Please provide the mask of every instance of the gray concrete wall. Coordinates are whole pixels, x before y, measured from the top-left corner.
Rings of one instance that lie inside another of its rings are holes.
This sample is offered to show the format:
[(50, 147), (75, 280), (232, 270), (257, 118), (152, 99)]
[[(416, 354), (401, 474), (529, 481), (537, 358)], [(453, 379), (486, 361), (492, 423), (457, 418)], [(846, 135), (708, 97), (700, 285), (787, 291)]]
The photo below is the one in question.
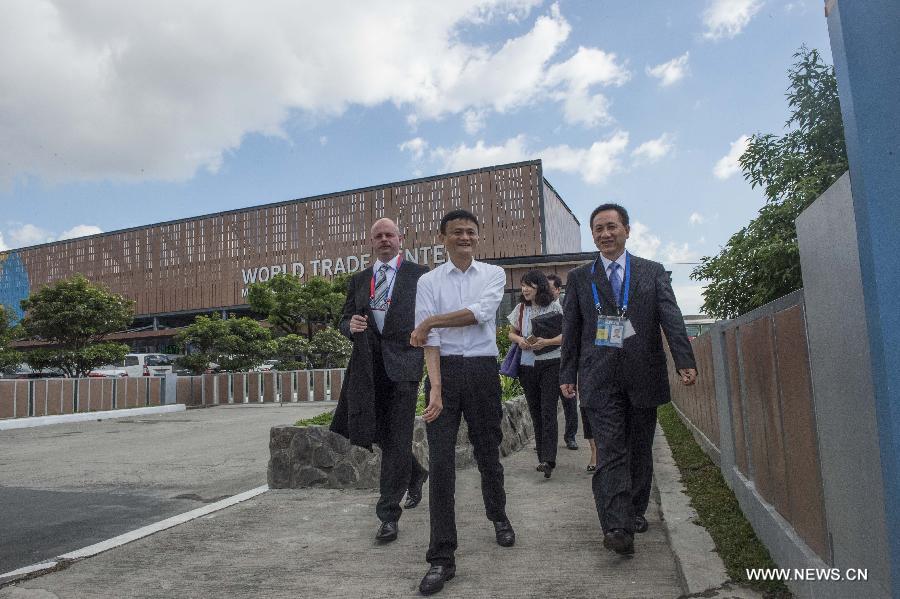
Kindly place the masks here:
[(845, 174), (796, 219), (806, 303), (808, 337), (826, 510), (835, 567), (841, 568), (868, 568), (869, 582), (864, 589), (862, 583), (829, 586), (829, 596), (890, 597), (890, 576), (889, 553), (886, 535), (881, 461), (863, 299), (861, 272), (849, 174)]

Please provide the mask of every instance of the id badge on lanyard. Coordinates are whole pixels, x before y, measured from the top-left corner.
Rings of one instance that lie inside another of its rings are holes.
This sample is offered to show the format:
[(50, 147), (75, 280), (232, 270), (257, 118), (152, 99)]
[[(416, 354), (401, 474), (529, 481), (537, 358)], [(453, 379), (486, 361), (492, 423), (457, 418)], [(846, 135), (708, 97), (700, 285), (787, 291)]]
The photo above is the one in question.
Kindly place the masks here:
[(603, 315), (598, 291), (593, 277), (598, 259), (592, 266), (592, 288), (596, 308), (598, 313), (596, 331), (594, 344), (603, 347), (623, 348), (624, 340), (635, 334), (632, 324), (626, 316), (629, 298), (630, 270), (630, 255), (626, 253), (625, 277), (622, 291), (624, 295), (619, 310), (620, 316), (607, 316)]
[(607, 316), (598, 315), (595, 341), (595, 345), (619, 348), (623, 348), (627, 319), (623, 317)]

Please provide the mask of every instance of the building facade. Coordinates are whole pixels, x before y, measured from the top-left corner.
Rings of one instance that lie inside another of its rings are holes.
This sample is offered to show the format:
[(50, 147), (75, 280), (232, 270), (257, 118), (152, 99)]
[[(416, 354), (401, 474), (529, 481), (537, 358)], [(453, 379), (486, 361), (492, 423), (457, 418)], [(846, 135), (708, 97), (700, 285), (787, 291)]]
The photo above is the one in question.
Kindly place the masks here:
[(460, 207), (471, 211), (482, 221), (478, 258), (516, 267), (508, 269), (508, 291), (515, 292), (521, 272), (531, 260), (563, 265), (565, 271), (583, 261), (582, 254), (547, 261), (548, 256), (580, 252), (579, 222), (544, 177), (540, 159), (393, 183), (200, 216), (24, 248), (0, 253), (0, 301), (20, 317), (19, 301), (41, 287), (80, 272), (90, 280), (135, 301), (137, 328), (181, 327), (200, 313), (247, 311), (247, 287), (284, 271), (304, 278), (357, 272), (373, 262), (368, 236), (371, 225), (380, 217), (394, 218), (404, 235), (405, 259), (434, 267), (447, 259), (438, 237), (439, 220), (448, 211)]

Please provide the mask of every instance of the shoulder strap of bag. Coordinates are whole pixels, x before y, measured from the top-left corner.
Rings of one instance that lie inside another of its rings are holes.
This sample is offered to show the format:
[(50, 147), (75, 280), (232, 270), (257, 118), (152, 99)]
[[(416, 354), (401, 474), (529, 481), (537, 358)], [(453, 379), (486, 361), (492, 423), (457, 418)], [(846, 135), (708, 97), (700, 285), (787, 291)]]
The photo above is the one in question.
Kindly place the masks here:
[(522, 333), (523, 329), (522, 330), (523, 319), (524, 303), (520, 303), (519, 306), (518, 324), (517, 327), (519, 331), (520, 335)]

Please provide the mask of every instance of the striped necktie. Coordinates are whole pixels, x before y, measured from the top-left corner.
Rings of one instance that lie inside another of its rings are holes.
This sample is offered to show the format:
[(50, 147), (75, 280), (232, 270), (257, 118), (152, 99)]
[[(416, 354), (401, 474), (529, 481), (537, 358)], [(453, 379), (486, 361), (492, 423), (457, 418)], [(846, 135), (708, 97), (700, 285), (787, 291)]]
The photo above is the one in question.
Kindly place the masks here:
[(386, 310), (388, 303), (388, 296), (389, 288), (387, 274), (391, 267), (387, 264), (382, 264), (377, 273), (376, 278), (376, 283), (374, 297), (372, 301), (371, 308), (377, 310)]

